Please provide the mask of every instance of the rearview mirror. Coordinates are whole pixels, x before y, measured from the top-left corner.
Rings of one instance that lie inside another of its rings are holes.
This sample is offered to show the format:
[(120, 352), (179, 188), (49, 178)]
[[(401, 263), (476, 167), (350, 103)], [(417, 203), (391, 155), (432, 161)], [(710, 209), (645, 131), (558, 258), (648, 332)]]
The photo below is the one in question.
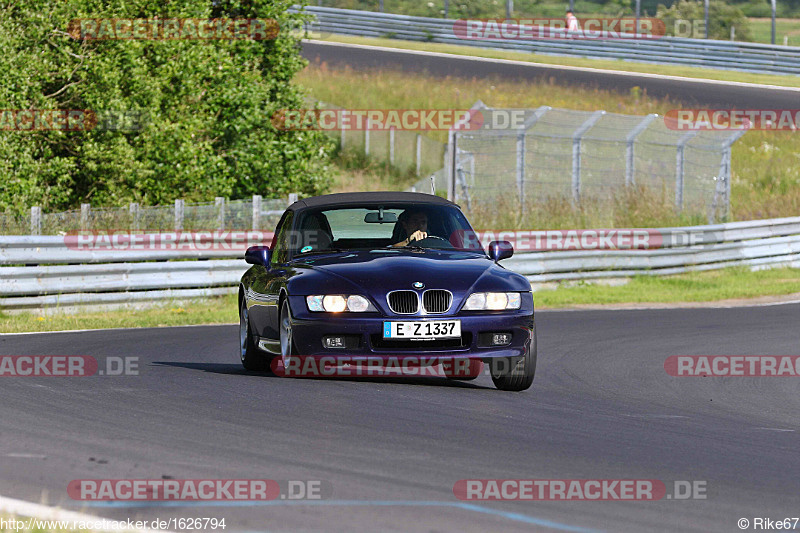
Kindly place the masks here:
[(391, 212), (368, 212), (365, 216), (364, 223), (396, 223), (398, 219), (396, 214)]
[(489, 254), (490, 258), (497, 262), (501, 260), (509, 258), (513, 256), (513, 245), (508, 241), (492, 241), (489, 245)]
[(245, 253), (245, 261), (250, 264), (259, 265), (266, 267), (268, 267), (270, 258), (270, 251), (268, 246), (252, 246), (247, 249)]

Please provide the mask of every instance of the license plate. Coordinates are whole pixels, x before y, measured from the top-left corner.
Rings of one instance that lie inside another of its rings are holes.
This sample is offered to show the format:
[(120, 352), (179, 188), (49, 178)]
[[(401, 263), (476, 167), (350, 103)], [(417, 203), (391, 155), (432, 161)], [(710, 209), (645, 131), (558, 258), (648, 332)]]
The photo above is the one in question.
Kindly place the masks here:
[(383, 338), (412, 339), (436, 339), (459, 338), (461, 335), (461, 327), (460, 320), (449, 320), (445, 321), (435, 321), (383, 322)]

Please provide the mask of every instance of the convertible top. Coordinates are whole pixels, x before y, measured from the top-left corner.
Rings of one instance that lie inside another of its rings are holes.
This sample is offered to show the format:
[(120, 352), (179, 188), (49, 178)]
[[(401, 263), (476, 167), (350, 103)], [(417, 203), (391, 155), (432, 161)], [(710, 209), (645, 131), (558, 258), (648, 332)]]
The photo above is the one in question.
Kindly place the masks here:
[(338, 193), (311, 197), (297, 201), (289, 206), (287, 210), (297, 210), (312, 207), (322, 207), (344, 205), (371, 204), (378, 202), (394, 203), (407, 202), (438, 205), (457, 205), (439, 196), (424, 193), (412, 192), (401, 192), (391, 191), (389, 192), (368, 192)]

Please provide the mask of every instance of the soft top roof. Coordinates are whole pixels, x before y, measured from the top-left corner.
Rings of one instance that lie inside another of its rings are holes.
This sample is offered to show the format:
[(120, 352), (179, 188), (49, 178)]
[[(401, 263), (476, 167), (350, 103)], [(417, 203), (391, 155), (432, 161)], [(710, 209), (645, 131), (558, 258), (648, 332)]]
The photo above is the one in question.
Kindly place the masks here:
[(320, 207), (365, 204), (373, 204), (377, 202), (394, 203), (414, 203), (434, 205), (457, 205), (439, 196), (424, 193), (412, 192), (392, 192), (370, 192), (338, 193), (311, 197), (297, 201), (289, 206), (288, 210), (297, 210), (312, 207)]

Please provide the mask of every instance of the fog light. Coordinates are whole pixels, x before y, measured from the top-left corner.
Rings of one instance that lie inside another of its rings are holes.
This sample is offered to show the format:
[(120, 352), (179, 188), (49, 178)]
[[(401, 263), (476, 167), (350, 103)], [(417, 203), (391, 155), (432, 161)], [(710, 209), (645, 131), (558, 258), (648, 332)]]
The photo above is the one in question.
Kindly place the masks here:
[(345, 348), (345, 338), (341, 336), (327, 336), (329, 337), (324, 337), (323, 341), (325, 348)]
[(512, 335), (509, 333), (492, 333), (492, 339), (491, 344), (498, 346), (503, 345), (507, 345), (511, 343)]

